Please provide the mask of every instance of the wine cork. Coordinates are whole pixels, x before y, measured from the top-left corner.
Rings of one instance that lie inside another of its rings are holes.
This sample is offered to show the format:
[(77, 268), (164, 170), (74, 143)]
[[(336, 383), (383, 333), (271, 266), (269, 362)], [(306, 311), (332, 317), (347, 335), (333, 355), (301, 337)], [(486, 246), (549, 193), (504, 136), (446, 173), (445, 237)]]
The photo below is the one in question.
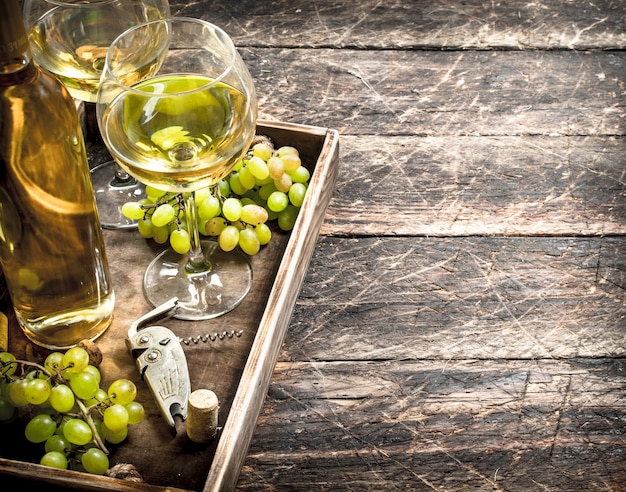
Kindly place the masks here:
[(188, 404), (188, 411), (186, 425), (187, 434), (190, 440), (197, 443), (205, 443), (212, 439), (217, 433), (218, 419), (219, 402), (217, 397), (213, 391), (205, 389), (199, 389), (191, 393)]

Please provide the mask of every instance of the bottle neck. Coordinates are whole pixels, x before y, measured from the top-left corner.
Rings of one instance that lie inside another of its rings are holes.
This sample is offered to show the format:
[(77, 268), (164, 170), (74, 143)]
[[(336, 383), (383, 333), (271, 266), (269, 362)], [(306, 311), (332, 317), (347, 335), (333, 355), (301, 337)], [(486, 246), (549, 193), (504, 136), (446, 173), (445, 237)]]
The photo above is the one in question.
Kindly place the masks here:
[(31, 64), (31, 56), (29, 43), (19, 5), (17, 0), (0, 0), (0, 78), (7, 74), (14, 74), (20, 72), (26, 68)]

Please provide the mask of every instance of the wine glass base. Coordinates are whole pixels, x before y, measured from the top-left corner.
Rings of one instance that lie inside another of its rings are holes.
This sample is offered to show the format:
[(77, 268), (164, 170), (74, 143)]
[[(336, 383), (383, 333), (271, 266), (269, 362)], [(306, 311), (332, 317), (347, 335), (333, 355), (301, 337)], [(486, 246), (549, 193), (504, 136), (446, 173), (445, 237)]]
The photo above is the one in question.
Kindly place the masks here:
[(246, 255), (238, 250), (223, 252), (215, 241), (201, 241), (201, 245), (206, 258), (210, 260), (212, 267), (208, 272), (190, 274), (185, 271), (188, 255), (180, 255), (169, 249), (157, 256), (148, 267), (144, 276), (144, 293), (149, 302), (156, 307), (174, 297), (179, 299), (174, 317), (185, 320), (201, 320), (215, 318), (230, 311), (240, 304), (251, 288), (252, 280), (252, 267)]
[(137, 221), (132, 220), (123, 216), (121, 210), (124, 203), (131, 201), (137, 201), (145, 196), (145, 186), (133, 178), (127, 183), (118, 183), (115, 179), (115, 164), (112, 160), (94, 167), (91, 171), (91, 180), (93, 185), (101, 226), (107, 229), (137, 229)]

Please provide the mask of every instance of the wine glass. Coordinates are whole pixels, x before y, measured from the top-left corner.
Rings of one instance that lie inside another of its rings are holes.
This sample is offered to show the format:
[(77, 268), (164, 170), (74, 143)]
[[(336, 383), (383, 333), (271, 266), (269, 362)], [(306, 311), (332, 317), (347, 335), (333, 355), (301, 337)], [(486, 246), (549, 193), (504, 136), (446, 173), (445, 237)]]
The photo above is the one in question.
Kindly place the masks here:
[(96, 109), (99, 126), (104, 141), (112, 155), (129, 174), (148, 185), (167, 192), (182, 192), (191, 242), (191, 251), (182, 256), (169, 248), (154, 259), (145, 272), (143, 286), (146, 297), (155, 307), (174, 297), (178, 298), (176, 317), (189, 320), (209, 319), (228, 312), (240, 303), (250, 289), (252, 278), (252, 269), (247, 257), (239, 251), (223, 252), (214, 241), (200, 241), (195, 203), (195, 191), (218, 183), (245, 154), (255, 134), (257, 109), (254, 83), (232, 40), (222, 29), (204, 20), (175, 17), (132, 27), (117, 38), (109, 48), (98, 94)]
[[(112, 41), (128, 27), (148, 21), (168, 17), (170, 13), (168, 0), (25, 0), (23, 4), (23, 14), (34, 59), (42, 67), (55, 74), (63, 83), (73, 97), (84, 102), (86, 126), (86, 137), (100, 137), (95, 122), (94, 109), (97, 91), (107, 50)], [(121, 168), (115, 161), (108, 161), (91, 168), (91, 177), (101, 224), (104, 228), (135, 228), (137, 223), (122, 216), (121, 207), (125, 202), (139, 199), (144, 193), (145, 187)]]

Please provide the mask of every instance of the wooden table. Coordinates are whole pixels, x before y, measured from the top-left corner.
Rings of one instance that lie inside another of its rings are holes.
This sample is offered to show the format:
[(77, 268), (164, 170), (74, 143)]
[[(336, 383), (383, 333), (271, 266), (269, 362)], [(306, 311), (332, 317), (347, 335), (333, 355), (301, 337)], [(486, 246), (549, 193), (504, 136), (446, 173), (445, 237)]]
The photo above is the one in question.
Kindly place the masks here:
[[(256, 81), (261, 118), (337, 129), (341, 133), (339, 178), (279, 358), (238, 482), (238, 491), (351, 490), (626, 491), (626, 52), (626, 5), (622, 0), (521, 2), (447, 1), (278, 1), (171, 0), (173, 15), (199, 17), (215, 22), (232, 35)], [(139, 289), (145, 244), (123, 252), (128, 269), (116, 263), (117, 279)], [(137, 458), (149, 462), (163, 446), (184, 448), (180, 442), (154, 442)], [(110, 364), (128, 369), (129, 355), (120, 342)], [(124, 299), (123, 308), (146, 309), (140, 295)], [(115, 252), (120, 234), (106, 234)], [(188, 471), (198, 457), (178, 465)], [(170, 478), (176, 488), (182, 474)], [(134, 453), (133, 443), (121, 453)], [(226, 348), (220, 354), (228, 364)]]
[(233, 36), (256, 81), (262, 117), (336, 128), (341, 132), (339, 179), (238, 484), (238, 490), (548, 490), (553, 491), (626, 490), (626, 110), (626, 3), (613, 0), (527, 1), (274, 1), (173, 1), (173, 14), (200, 17), (218, 24)]

